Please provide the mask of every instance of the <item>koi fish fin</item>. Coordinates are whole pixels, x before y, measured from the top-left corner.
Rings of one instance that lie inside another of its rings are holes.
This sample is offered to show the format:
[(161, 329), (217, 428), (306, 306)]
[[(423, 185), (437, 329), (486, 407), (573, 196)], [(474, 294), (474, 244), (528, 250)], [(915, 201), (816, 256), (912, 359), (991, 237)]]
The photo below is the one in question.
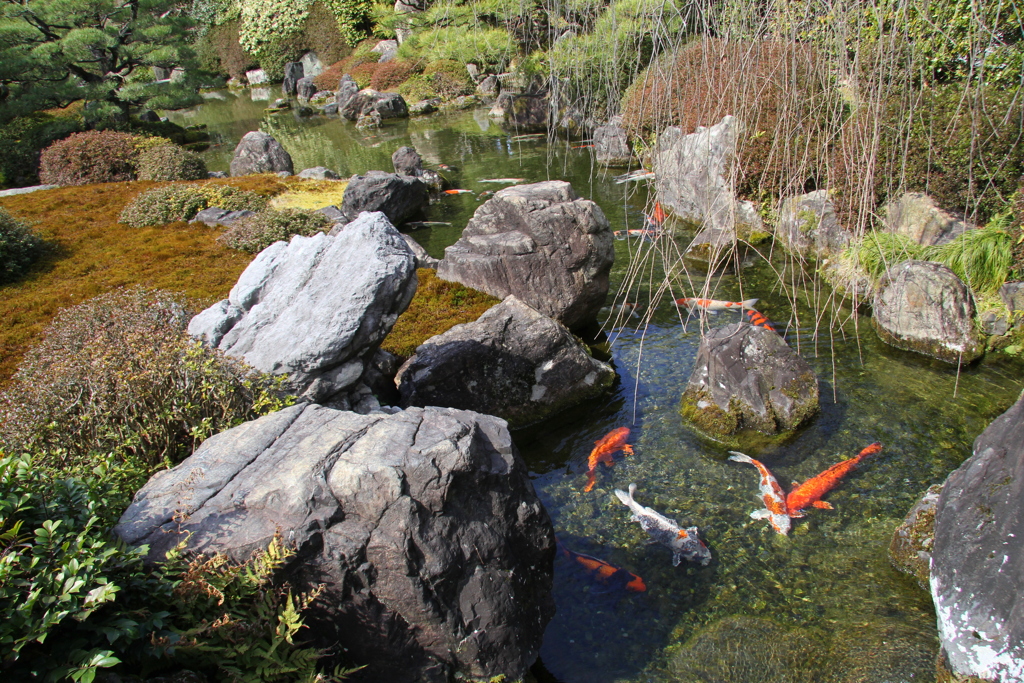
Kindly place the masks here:
[(676, 551), (673, 555), (672, 563), (674, 567), (679, 565), (683, 557), (682, 553)]
[(590, 492), (596, 484), (596, 473), (592, 470), (587, 472), (587, 477), (588, 477), (586, 486), (584, 488), (584, 492)]
[(759, 300), (758, 298), (753, 298), (740, 302), (742, 310), (744, 308), (748, 309), (752, 309), (756, 305)]
[(704, 309), (708, 315), (717, 315), (719, 311), (718, 310), (710, 309)]
[(625, 455), (634, 455), (634, 452), (632, 446), (628, 444), (624, 445), (622, 450)]
[(821, 509), (826, 509), (830, 510), (834, 509), (832, 505), (825, 501), (818, 500), (813, 502), (812, 505), (813, 507)]
[(766, 519), (770, 518), (772, 514), (767, 508), (756, 510), (750, 513), (750, 517), (755, 520)]
[(749, 456), (740, 452), (734, 451), (730, 451), (731, 456), (727, 459), (734, 461), (748, 463), (752, 463), (752, 458)]
[(794, 511), (789, 513), (789, 517), (792, 519), (797, 519), (804, 518), (805, 514), (801, 511)]

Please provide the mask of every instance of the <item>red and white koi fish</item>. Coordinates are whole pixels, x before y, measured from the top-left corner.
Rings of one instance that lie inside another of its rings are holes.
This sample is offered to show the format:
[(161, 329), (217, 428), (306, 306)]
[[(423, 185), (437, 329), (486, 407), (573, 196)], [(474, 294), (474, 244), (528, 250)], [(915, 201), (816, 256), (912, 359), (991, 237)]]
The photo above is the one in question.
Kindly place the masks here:
[(883, 445), (879, 442), (875, 442), (866, 447), (855, 457), (833, 465), (823, 472), (795, 487), (786, 498), (786, 504), (789, 516), (793, 518), (803, 517), (803, 510), (809, 506), (824, 509), (833, 509), (833, 505), (819, 499), (837, 486), (840, 480), (859, 465), (866, 458), (881, 451)]
[(595, 447), (591, 452), (588, 458), (587, 484), (584, 489), (585, 493), (591, 491), (596, 483), (596, 475), (598, 463), (603, 463), (608, 467), (614, 466), (613, 454), (620, 450), (626, 455), (633, 455), (634, 453), (631, 445), (626, 443), (630, 432), (629, 427), (621, 427), (611, 431), (595, 443)]
[(730, 451), (729, 460), (753, 464), (761, 474), (760, 485), (760, 491), (765, 508), (749, 513), (752, 519), (768, 519), (772, 527), (776, 532), (784, 535), (788, 534), (791, 524), (786, 501), (786, 495), (776, 479), (763, 463), (740, 452)]
[(618, 184), (622, 184), (628, 182), (632, 182), (644, 180), (651, 180), (655, 179), (655, 174), (652, 172), (645, 169), (640, 169), (612, 178)]
[(523, 182), (526, 180), (523, 178), (493, 178), (491, 179), (483, 179), (476, 182), (483, 183), (495, 183), (514, 184)]
[(619, 500), (632, 511), (632, 521), (637, 521), (654, 541), (673, 550), (673, 565), (677, 567), (682, 559), (698, 562), (705, 567), (711, 560), (711, 552), (699, 537), (698, 527), (681, 528), (677, 522), (666, 517), (648, 507), (643, 506), (635, 501), (634, 496), (637, 487), (635, 483), (628, 486), (628, 493), (617, 489), (613, 492)]
[(638, 229), (620, 230), (613, 233), (614, 237), (619, 240), (630, 238), (646, 239), (652, 241), (660, 237), (662, 233), (660, 229), (642, 228), (644, 229)]
[(595, 146), (592, 144), (584, 144), (580, 145), (572, 146), (572, 149), (579, 149), (592, 148)]
[(557, 546), (564, 556), (575, 562), (580, 566), (596, 581), (604, 585), (623, 586), (628, 592), (646, 592), (646, 585), (641, 577), (625, 569), (616, 567), (600, 559), (572, 551), (566, 548), (558, 541)]
[(444, 194), (455, 195), (467, 193), (474, 193), (474, 191), (466, 189), (448, 189), (443, 191)]
[(779, 332), (775, 326), (765, 315), (754, 309), (747, 309), (745, 312), (751, 324), (774, 332)]
[(760, 300), (756, 298), (738, 302), (688, 297), (674, 300), (676, 304), (692, 309), (696, 308), (711, 312), (716, 312), (722, 310), (738, 310), (751, 309)]

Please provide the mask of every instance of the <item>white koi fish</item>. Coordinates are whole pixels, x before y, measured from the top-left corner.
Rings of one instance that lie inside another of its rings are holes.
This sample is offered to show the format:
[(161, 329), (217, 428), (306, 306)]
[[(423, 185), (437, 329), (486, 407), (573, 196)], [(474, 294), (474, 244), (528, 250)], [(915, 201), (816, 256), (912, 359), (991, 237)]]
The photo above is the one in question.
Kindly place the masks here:
[(489, 179), (481, 179), (476, 182), (483, 183), (495, 183), (514, 184), (523, 182), (526, 180), (523, 178), (493, 178)]
[(701, 540), (697, 527), (682, 528), (674, 521), (647, 507), (642, 506), (635, 501), (634, 494), (637, 487), (634, 483), (629, 485), (627, 493), (617, 488), (614, 492), (618, 499), (632, 511), (632, 521), (637, 521), (654, 541), (667, 547), (673, 551), (673, 565), (677, 567), (682, 559), (700, 563), (703, 567), (711, 562), (711, 552)]
[(618, 184), (622, 184), (628, 182), (633, 182), (645, 180), (651, 180), (655, 179), (655, 173), (652, 172), (645, 169), (640, 169), (613, 178), (614, 182)]
[(674, 300), (677, 304), (691, 309), (698, 308), (713, 313), (722, 310), (735, 310), (752, 309), (760, 299), (755, 298), (738, 302), (696, 298), (690, 297), (686, 297)]
[(762, 463), (740, 452), (730, 451), (730, 460), (752, 464), (757, 468), (761, 476), (760, 483), (760, 491), (765, 508), (749, 513), (752, 519), (768, 519), (772, 527), (776, 532), (784, 535), (788, 534), (791, 524), (791, 520), (787, 506), (785, 493), (774, 476)]

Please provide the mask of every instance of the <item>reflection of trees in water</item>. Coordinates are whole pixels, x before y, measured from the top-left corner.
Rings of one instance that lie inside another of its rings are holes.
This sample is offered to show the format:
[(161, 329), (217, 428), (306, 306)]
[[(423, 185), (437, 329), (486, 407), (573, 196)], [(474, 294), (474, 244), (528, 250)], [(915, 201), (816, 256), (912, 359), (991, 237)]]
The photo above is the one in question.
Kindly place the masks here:
[[(301, 119), (289, 114), (279, 114), (264, 117), (259, 126), (261, 130), (273, 136), (282, 144), (292, 157), (296, 171), (316, 166), (324, 166), (336, 172), (342, 177), (365, 173), (370, 170), (392, 171), (391, 153), (403, 143), (397, 133), (390, 134), (375, 131), (365, 132), (344, 121), (326, 118)], [(387, 138), (396, 138), (391, 144)]]

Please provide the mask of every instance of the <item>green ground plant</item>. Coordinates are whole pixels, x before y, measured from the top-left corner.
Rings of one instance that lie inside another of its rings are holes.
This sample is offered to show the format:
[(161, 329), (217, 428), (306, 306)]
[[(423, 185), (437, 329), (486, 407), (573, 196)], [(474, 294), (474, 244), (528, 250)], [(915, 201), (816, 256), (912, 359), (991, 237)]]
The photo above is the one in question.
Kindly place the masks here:
[(125, 207), (120, 216), (119, 221), (135, 228), (192, 220), (199, 211), (212, 206), (231, 211), (247, 210), (260, 212), (266, 205), (266, 199), (258, 194), (230, 187), (205, 184), (190, 184), (188, 185), (170, 185), (150, 190), (139, 195)]
[(36, 234), (27, 223), (17, 220), (0, 206), (0, 285), (16, 280), (37, 261), (42, 254), (44, 243), (41, 237)]
[(332, 223), (325, 215), (316, 211), (297, 209), (285, 209), (277, 210), (268, 208), (240, 220), (217, 238), (220, 243), (230, 248), (253, 254), (258, 253), (275, 242), (282, 240), (288, 241), (294, 235), (310, 236), (329, 229)]
[(0, 186), (27, 186), (38, 183), (39, 159), (42, 150), (57, 140), (68, 137), (72, 133), (81, 132), (84, 126), (79, 107), (70, 107), (68, 111), (58, 110), (47, 112), (37, 112), (17, 118), (0, 127)]
[(163, 181), (200, 180), (208, 177), (208, 172), (205, 163), (200, 155), (172, 144), (160, 144), (140, 153), (136, 163), (138, 180)]

